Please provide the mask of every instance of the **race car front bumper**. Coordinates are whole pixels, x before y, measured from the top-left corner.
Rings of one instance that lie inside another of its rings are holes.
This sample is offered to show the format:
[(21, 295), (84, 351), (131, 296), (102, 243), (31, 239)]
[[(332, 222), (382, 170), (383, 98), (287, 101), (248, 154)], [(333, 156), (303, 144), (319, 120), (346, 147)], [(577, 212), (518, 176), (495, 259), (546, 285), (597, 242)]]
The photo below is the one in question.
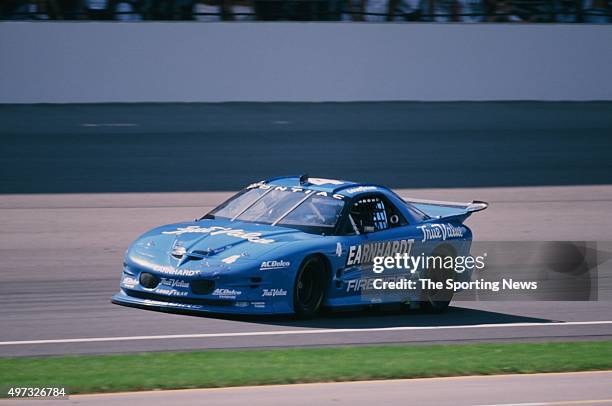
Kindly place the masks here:
[(122, 289), (119, 293), (115, 294), (111, 299), (112, 303), (125, 306), (164, 311), (215, 314), (240, 314), (265, 315), (278, 314), (271, 300), (259, 300), (255, 301), (239, 300), (222, 300), (199, 299), (182, 297), (163, 297), (163, 295), (147, 294), (142, 292)]

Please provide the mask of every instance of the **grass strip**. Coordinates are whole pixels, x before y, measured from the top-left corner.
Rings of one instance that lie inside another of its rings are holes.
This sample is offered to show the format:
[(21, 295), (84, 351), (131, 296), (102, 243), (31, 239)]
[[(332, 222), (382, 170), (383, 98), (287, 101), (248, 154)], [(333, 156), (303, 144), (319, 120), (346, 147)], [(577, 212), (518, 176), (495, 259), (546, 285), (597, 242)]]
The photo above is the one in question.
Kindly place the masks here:
[(519, 343), (500, 344), (339, 347), (256, 350), (214, 350), (191, 352), (162, 352), (114, 355), (0, 358), (0, 378), (3, 388), (14, 386), (43, 386), (58, 385), (67, 387), (71, 394), (84, 393), (186, 388), (194, 388), (338, 381), (449, 376), (599, 370), (612, 369), (612, 341), (591, 342)]

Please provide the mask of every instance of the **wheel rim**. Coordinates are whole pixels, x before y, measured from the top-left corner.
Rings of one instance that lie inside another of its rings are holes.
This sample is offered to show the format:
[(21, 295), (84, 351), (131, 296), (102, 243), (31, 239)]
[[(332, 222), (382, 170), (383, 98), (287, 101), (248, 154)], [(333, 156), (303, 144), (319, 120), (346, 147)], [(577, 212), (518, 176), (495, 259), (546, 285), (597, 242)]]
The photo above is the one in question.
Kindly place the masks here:
[(304, 269), (300, 275), (297, 285), (297, 299), (300, 305), (304, 308), (310, 308), (316, 305), (318, 298), (316, 294), (317, 288), (317, 282), (315, 275), (316, 270), (314, 264), (310, 262)]
[(441, 306), (443, 307), (448, 305), (452, 299), (453, 295), (453, 291), (446, 289), (446, 279), (453, 279), (454, 276), (452, 272), (449, 272), (443, 269), (438, 269), (434, 267), (429, 269), (428, 273), (431, 280), (435, 282), (442, 282), (445, 286), (441, 289), (428, 289), (426, 293), (426, 298), (429, 303), (434, 306)]

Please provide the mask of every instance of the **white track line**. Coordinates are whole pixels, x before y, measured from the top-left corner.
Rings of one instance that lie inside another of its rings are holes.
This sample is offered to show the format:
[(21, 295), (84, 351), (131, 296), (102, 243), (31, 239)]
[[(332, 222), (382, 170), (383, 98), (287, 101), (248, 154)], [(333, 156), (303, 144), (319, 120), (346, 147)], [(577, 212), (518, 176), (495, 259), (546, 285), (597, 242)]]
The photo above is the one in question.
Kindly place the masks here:
[(597, 400), (592, 400), (554, 401), (547, 402), (525, 403), (507, 403), (499, 404), (501, 403), (482, 405), (474, 405), (477, 406), (561, 406), (566, 405), (570, 406), (581, 405), (600, 405), (606, 403), (612, 403), (612, 399), (599, 399)]
[(52, 344), (76, 343), (124, 341), (149, 340), (174, 339), (217, 338), (259, 336), (290, 335), (323, 334), (367, 332), (421, 331), (426, 330), (478, 329), (479, 328), (500, 328), (523, 327), (550, 327), (569, 326), (592, 325), (612, 325), (612, 320), (609, 321), (554, 322), (546, 323), (517, 323), (495, 324), (459, 325), (447, 326), (406, 326), (400, 327), (366, 328), (314, 329), (290, 330), (280, 330), (245, 332), (227, 333), (213, 333), (170, 335), (140, 336), (108, 337), (81, 338), (38, 340), (16, 341), (8, 341), (0, 342), (0, 346), (19, 345)]

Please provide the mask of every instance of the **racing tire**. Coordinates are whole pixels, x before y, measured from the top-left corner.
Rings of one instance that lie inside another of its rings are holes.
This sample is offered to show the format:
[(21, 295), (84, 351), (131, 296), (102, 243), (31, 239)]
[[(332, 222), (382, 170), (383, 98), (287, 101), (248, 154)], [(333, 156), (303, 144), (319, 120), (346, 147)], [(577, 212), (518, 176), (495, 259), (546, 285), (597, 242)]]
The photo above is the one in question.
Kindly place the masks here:
[[(453, 297), (453, 290), (444, 288), (442, 289), (434, 289), (424, 290), (422, 293), (422, 300), (420, 304), (421, 309), (428, 313), (438, 314), (445, 312), (448, 308)], [(454, 270), (433, 267), (427, 270), (427, 274), (428, 278), (435, 282), (443, 282), (446, 287), (446, 279), (454, 279), (455, 274)], [(450, 248), (444, 246), (437, 249), (432, 256), (444, 258), (450, 256), (455, 256), (454, 251)]]
[(321, 308), (324, 301), (326, 267), (324, 261), (320, 258), (316, 256), (312, 256), (305, 259), (301, 265), (297, 273), (294, 286), (293, 304), (295, 315), (299, 318), (311, 318), (315, 316)]

